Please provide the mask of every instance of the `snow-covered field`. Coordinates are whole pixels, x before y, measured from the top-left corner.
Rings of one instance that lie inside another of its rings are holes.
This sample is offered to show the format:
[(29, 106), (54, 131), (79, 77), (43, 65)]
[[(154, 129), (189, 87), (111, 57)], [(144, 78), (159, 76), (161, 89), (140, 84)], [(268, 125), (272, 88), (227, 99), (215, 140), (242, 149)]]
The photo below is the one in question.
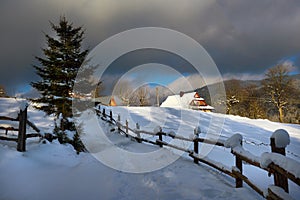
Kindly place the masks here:
[[(70, 145), (61, 145), (55, 142), (43, 144), (37, 139), (29, 139), (27, 143), (27, 151), (23, 153), (17, 152), (15, 142), (0, 141), (0, 199), (260, 199), (261, 197), (252, 190), (245, 183), (243, 188), (235, 189), (235, 180), (203, 164), (197, 165), (185, 154), (168, 166), (154, 172), (134, 174), (115, 170), (104, 165), (88, 153), (81, 153), (77, 155)], [(164, 131), (173, 131), (178, 134), (190, 137), (196, 124), (200, 126), (203, 137), (220, 137), (213, 133), (221, 130), (221, 139), (226, 139), (236, 133), (240, 133), (244, 137), (243, 147), (255, 155), (259, 156), (264, 152), (270, 152), (269, 140), (273, 132), (280, 128), (288, 131), (291, 138), (291, 143), (287, 148), (287, 156), (300, 162), (300, 125), (295, 125), (274, 123), (267, 120), (256, 120), (235, 116), (225, 116), (220, 114), (170, 108), (141, 108), (113, 107), (114, 118), (119, 113), (123, 124), (128, 118), (130, 127), (135, 127), (137, 122), (142, 129), (152, 131), (158, 126), (162, 127)], [(127, 151), (136, 152), (150, 152), (159, 149), (157, 146), (137, 143), (121, 135), (109, 133), (106, 135), (113, 143)], [(268, 176), (264, 171), (249, 165), (244, 165), (244, 173), (255, 183), (265, 190), (273, 182), (273, 178)], [(53, 128), (53, 118), (45, 116), (43, 112), (36, 111), (29, 105), (29, 120), (33, 122), (44, 132), (51, 132)], [(234, 158), (228, 149), (221, 147), (213, 147), (207, 157), (230, 167), (234, 165)], [(18, 101), (14, 99), (0, 99), (0, 115), (15, 117), (18, 111)], [(300, 188), (290, 181), (290, 193), (296, 200), (300, 195)], [(100, 119), (99, 124), (105, 130), (112, 129)], [(123, 157), (122, 161), (127, 162)], [(89, 127), (91, 131), (94, 127)]]

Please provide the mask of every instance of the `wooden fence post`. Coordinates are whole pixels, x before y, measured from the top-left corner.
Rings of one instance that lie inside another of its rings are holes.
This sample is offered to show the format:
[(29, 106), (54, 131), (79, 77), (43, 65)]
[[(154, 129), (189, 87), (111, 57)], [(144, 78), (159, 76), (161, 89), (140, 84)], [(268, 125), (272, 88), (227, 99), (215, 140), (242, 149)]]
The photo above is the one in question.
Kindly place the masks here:
[[(142, 142), (141, 137), (139, 132), (138, 133), (137, 131), (137, 136), (138, 140), (137, 138), (138, 143), (141, 143)], [(140, 128), (139, 124), (137, 122), (136, 124), (136, 129), (139, 131)]]
[[(162, 134), (162, 128), (160, 126), (160, 129), (158, 133), (159, 137), (159, 140), (162, 141), (163, 141)], [(161, 143), (158, 145), (161, 147), (163, 147), (163, 144)]]
[[(236, 168), (239, 169), (240, 173), (242, 174), (243, 172), (242, 159), (237, 155), (235, 155), (235, 160)], [(240, 178), (236, 178), (236, 188), (240, 188), (243, 187), (243, 180)], [(241, 142), (241, 147), (242, 145), (242, 140)]]
[[(274, 182), (275, 186), (277, 186), (283, 188), (287, 193), (289, 192), (288, 185), (288, 181), (287, 177), (282, 174), (275, 171), (274, 172)], [(276, 143), (275, 138), (271, 137), (270, 140), (271, 145), (271, 149), (272, 153), (278, 153), (285, 156), (286, 155), (285, 150), (285, 148), (280, 148), (276, 147)]]
[(18, 138), (17, 151), (24, 152), (26, 151), (26, 130), (27, 114), (27, 105), (24, 110), (20, 110), (19, 117), (19, 127)]
[(110, 121), (113, 122), (112, 110), (110, 110)]
[(128, 137), (128, 120), (126, 120), (125, 124), (126, 122), (126, 137)]
[[(193, 138), (194, 146), (194, 153), (198, 154), (199, 153), (199, 149), (198, 138), (199, 134), (197, 130), (197, 126), (194, 130), (194, 140)], [(194, 163), (198, 164), (199, 162), (199, 160), (195, 158), (194, 159)]]
[(120, 114), (118, 114), (117, 125), (119, 133), (121, 129), (120, 128), (121, 119)]

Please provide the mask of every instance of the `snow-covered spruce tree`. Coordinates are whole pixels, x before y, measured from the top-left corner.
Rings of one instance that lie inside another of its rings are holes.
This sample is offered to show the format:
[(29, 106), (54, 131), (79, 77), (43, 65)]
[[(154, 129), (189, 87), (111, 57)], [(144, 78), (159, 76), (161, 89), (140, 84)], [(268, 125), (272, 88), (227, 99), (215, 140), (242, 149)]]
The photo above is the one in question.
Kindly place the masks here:
[(81, 48), (84, 32), (81, 27), (74, 27), (72, 23), (68, 22), (65, 17), (61, 17), (58, 26), (51, 22), (50, 23), (51, 27), (55, 34), (54, 38), (47, 34), (45, 35), (47, 42), (47, 47), (43, 49), (44, 57), (36, 57), (40, 64), (32, 66), (36, 69), (36, 73), (41, 77), (41, 80), (30, 84), (41, 93), (41, 97), (32, 101), (39, 103), (43, 106), (37, 107), (49, 115), (54, 114), (59, 121), (55, 131), (61, 143), (69, 142), (71, 143), (66, 135), (66, 130), (75, 131), (74, 123), (72, 120), (72, 101), (73, 95), (72, 90), (77, 73), (89, 50), (82, 50)]

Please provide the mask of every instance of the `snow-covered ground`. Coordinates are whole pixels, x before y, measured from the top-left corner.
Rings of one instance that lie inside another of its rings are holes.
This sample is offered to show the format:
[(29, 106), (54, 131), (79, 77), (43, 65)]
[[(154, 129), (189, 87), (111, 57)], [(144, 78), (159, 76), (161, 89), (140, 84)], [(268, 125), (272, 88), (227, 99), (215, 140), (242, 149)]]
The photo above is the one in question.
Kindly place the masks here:
[[(185, 154), (169, 166), (153, 172), (136, 174), (118, 171), (108, 167), (100, 162), (88, 153), (80, 153), (78, 156), (70, 145), (61, 145), (55, 142), (43, 144), (37, 139), (29, 139), (27, 143), (27, 151), (23, 153), (17, 152), (15, 142), (0, 141), (0, 199), (258, 199), (262, 198), (245, 184), (243, 188), (235, 189), (235, 180), (211, 168), (201, 164), (197, 165)], [(129, 122), (129, 126), (134, 128), (137, 122), (143, 130), (153, 131), (157, 126), (161, 126), (164, 131), (173, 131), (178, 134), (190, 137), (197, 123), (203, 132), (199, 136), (209, 137), (214, 134), (214, 130), (221, 130), (221, 139), (226, 139), (236, 133), (243, 135), (244, 142), (243, 147), (255, 155), (259, 156), (264, 152), (270, 152), (269, 140), (273, 132), (279, 128), (287, 130), (291, 137), (291, 143), (287, 148), (287, 156), (300, 162), (300, 125), (294, 125), (274, 123), (267, 120), (256, 120), (235, 116), (225, 116), (220, 114), (170, 108), (141, 108), (113, 107), (114, 118), (119, 113), (123, 124), (127, 118)], [(107, 136), (113, 143), (127, 151), (136, 152), (149, 152), (158, 150), (158, 146), (137, 143), (123, 136), (113, 133), (108, 133)], [(273, 178), (268, 176), (264, 171), (249, 165), (244, 165), (244, 173), (264, 190), (273, 182)], [(45, 116), (43, 112), (36, 111), (29, 105), (28, 115), (30, 120), (36, 124), (44, 132), (51, 132), (53, 128), (53, 118)], [(213, 147), (207, 157), (230, 167), (234, 165), (234, 158), (228, 149), (221, 147)], [(14, 99), (0, 99), (0, 115), (15, 117), (18, 111), (18, 101)], [(300, 193), (299, 187), (290, 182), (290, 193), (296, 200)], [(100, 119), (99, 124), (105, 130), (112, 129)]]
[[(45, 113), (41, 111), (39, 111), (33, 108), (33, 105), (29, 103), (28, 108), (28, 120), (32, 122), (44, 133), (52, 133), (52, 131), (54, 127), (54, 117), (45, 115)], [(5, 116), (15, 118), (17, 117), (20, 110), (24, 104), (25, 99), (5, 98), (0, 98), (0, 116)], [(0, 124), (5, 124), (10, 123), (12, 122), (4, 121), (0, 121)], [(30, 133), (29, 132), (35, 131), (31, 129), (30, 129), (26, 132)]]
[[(1, 172), (0, 179), (0, 199), (34, 199), (38, 200), (43, 199), (47, 200), (60, 199), (169, 199), (256, 199), (260, 197), (248, 188), (236, 189), (232, 186), (233, 182), (221, 174), (204, 166), (197, 166), (187, 159), (183, 158), (165, 168), (154, 172), (142, 174), (133, 174), (120, 172), (105, 166), (92, 157), (90, 154), (84, 153), (76, 155), (71, 146), (60, 145), (55, 142), (51, 144), (31, 144), (27, 152), (23, 153), (18, 152), (7, 146), (1, 145), (0, 152), (0, 168)], [(157, 147), (140, 144), (131, 141), (121, 136), (122, 143), (128, 149), (145, 148), (149, 150), (155, 150)]]

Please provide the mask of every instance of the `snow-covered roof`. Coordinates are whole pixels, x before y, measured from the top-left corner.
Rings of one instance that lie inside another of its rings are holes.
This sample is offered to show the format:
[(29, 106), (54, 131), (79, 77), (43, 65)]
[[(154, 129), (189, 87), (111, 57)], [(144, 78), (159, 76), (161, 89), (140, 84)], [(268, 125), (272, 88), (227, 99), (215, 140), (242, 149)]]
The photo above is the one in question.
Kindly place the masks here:
[[(190, 106), (191, 101), (194, 100), (198, 100), (203, 101), (205, 100), (201, 97), (195, 97), (196, 93), (197, 92), (193, 92), (189, 93), (185, 93), (181, 98), (180, 95), (174, 95), (168, 96), (166, 100), (161, 104), (161, 107), (169, 107), (186, 108), (192, 108), (192, 109), (197, 107), (197, 109), (204, 110), (212, 110), (215, 108), (213, 107), (208, 105), (204, 106)], [(197, 96), (199, 96), (198, 93)]]
[(185, 93), (181, 98), (180, 95), (174, 95), (168, 96), (166, 100), (161, 104), (161, 107), (174, 107), (185, 108), (189, 108), (189, 103), (190, 103), (193, 98), (194, 100), (194, 94), (195, 96), (196, 92), (191, 92), (193, 93)]
[(198, 100), (203, 101), (205, 99), (201, 97), (199, 98), (194, 98), (194, 100)]

